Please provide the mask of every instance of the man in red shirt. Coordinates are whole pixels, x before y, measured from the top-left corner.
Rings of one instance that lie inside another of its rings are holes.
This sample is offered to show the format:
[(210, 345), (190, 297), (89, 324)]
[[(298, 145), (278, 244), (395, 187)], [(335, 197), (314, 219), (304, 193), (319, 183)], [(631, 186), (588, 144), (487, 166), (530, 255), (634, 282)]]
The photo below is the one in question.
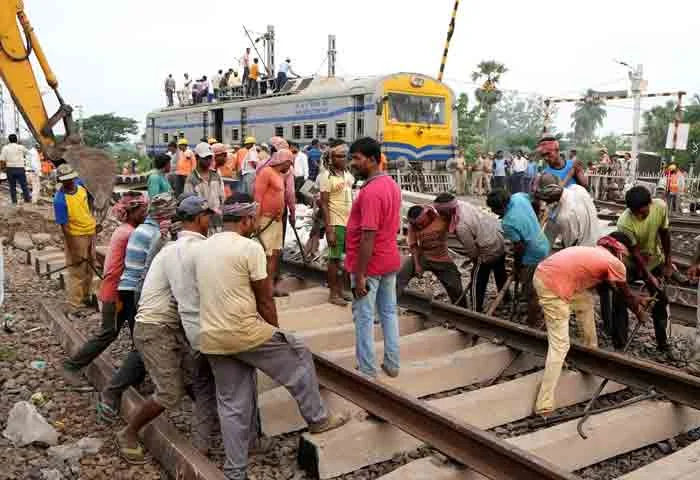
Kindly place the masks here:
[(135, 314), (132, 303), (119, 301), (118, 287), (124, 268), (124, 263), (128, 241), (135, 228), (143, 222), (146, 216), (148, 204), (147, 197), (141, 194), (136, 195), (126, 195), (113, 207), (112, 212), (115, 218), (122, 222), (115, 230), (111, 237), (103, 268), (103, 278), (98, 296), (102, 304), (102, 324), (101, 331), (85, 343), (77, 353), (64, 361), (63, 372), (65, 379), (74, 385), (82, 383), (81, 370), (88, 365), (97, 357), (117, 338), (124, 323)]
[(400, 226), (401, 193), (397, 184), (385, 173), (380, 170), (381, 146), (375, 139), (363, 138), (354, 142), (350, 149), (354, 177), (365, 181), (352, 207), (346, 230), (346, 271), (350, 273), (354, 299), (352, 307), (356, 333), (356, 354), (359, 372), (376, 378), (374, 343), (374, 316), (375, 308), (383, 329), (384, 341), (384, 357), (382, 368), (387, 375), (395, 378), (399, 373), (398, 323), (396, 307), (396, 274), (400, 268), (400, 258), (396, 239)]

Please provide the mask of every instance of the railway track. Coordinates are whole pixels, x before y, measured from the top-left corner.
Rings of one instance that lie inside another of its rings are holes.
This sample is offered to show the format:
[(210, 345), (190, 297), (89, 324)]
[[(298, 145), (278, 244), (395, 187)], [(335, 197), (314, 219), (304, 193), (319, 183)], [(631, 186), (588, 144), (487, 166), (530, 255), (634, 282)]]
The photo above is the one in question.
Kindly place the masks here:
[[(301, 434), (299, 438), (299, 466), (311, 476), (326, 479), (356, 472), (428, 445), (433, 448), (420, 450), (424, 456), (381, 477), (385, 480), (403, 480), (407, 478), (456, 479), (574, 479), (579, 470), (700, 427), (700, 379), (672, 369), (608, 352), (573, 345), (567, 361), (574, 368), (563, 373), (556, 400), (565, 411), (578, 410), (589, 400), (602, 377), (613, 380), (604, 392), (609, 399), (626, 400), (653, 387), (665, 400), (647, 400), (593, 416), (586, 425), (589, 441), (578, 437), (575, 419), (518, 433), (510, 426), (534, 421), (531, 416), (547, 345), (545, 333), (438, 302), (414, 291), (400, 300), (406, 311), (400, 317), (402, 372), (396, 380), (381, 376), (377, 383), (354, 372), (354, 329), (350, 310), (327, 304), (327, 290), (311, 286), (278, 301), (281, 325), (301, 336), (314, 353), (317, 372), (328, 405), (352, 412), (353, 420), (344, 428), (319, 435)], [(145, 439), (150, 451), (175, 478), (206, 480), (222, 478), (221, 473), (164, 419), (146, 432)], [(290, 395), (267, 379), (259, 378), (261, 418), (264, 432), (271, 437), (300, 431), (306, 428)], [(42, 306), (42, 315), (53, 323), (66, 344), (81, 343), (65, 318), (49, 305)], [(286, 262), (283, 269), (305, 279), (311, 285), (325, 281), (325, 272)], [(32, 257), (39, 270), (60, 265), (59, 251)], [(89, 371), (95, 385), (102, 385), (110, 375), (109, 360)], [(126, 416), (143, 400), (131, 391), (127, 397)], [(693, 303), (690, 291), (679, 290), (673, 295), (680, 302)], [(676, 454), (687, 457), (691, 451), (700, 453), (700, 445), (693, 444)], [(436, 461), (433, 452), (442, 452), (456, 462)], [(700, 475), (700, 467), (689, 462), (688, 471)], [(657, 471), (654, 462), (645, 468)], [(381, 341), (375, 346), (381, 356)]]

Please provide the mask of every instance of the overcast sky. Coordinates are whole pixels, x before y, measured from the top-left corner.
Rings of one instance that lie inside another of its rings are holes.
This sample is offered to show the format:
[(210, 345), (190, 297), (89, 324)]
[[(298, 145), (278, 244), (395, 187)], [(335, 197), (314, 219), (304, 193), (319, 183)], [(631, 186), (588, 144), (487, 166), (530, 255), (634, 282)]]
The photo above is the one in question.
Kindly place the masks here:
[[(268, 23), (275, 26), (277, 37), (277, 62), (290, 55), (294, 69), (300, 74), (326, 73), (324, 61), (329, 32), (337, 35), (337, 72), (339, 76), (382, 74), (408, 70), (436, 76), (454, 0), (407, 1), (391, 0), (308, 0), (296, 2), (273, 0), (255, 2), (170, 0), (74, 0), (59, 2), (48, 0), (25, 0), (25, 7), (59, 81), (63, 97), (72, 104), (83, 106), (86, 115), (110, 112), (144, 121), (146, 113), (164, 103), (163, 82), (169, 72), (180, 82), (183, 73), (211, 76), (218, 69), (235, 65), (248, 43), (241, 25), (255, 32), (264, 32)], [(495, 0), (473, 2), (462, 0), (444, 77), (456, 92), (475, 90), (470, 77), (479, 60), (495, 59), (510, 68), (501, 81), (504, 89), (550, 96), (575, 96), (590, 87), (602, 90), (627, 89), (627, 69), (613, 62), (613, 58), (643, 64), (650, 92), (683, 89), (692, 94), (700, 91), (700, 65), (697, 61), (697, 31), (700, 26), (700, 5), (690, 0), (667, 2), (642, 2), (630, 0), (542, 1)], [(631, 101), (610, 102), (603, 132), (630, 133), (632, 120)], [(571, 107), (561, 106), (556, 122), (558, 129), (569, 130)], [(643, 102), (644, 109), (654, 104), (650, 101)]]

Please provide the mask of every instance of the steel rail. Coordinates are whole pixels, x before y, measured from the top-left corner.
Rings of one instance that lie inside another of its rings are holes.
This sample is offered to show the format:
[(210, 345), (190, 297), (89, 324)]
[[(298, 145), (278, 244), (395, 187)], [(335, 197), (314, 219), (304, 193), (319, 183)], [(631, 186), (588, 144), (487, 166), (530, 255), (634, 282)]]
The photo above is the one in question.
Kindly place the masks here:
[[(651, 362), (641, 360), (601, 349), (589, 348), (572, 341), (566, 360), (580, 370), (630, 386), (646, 390), (652, 387), (672, 401), (695, 408), (700, 410), (700, 378)], [(434, 321), (450, 324), (462, 332), (490, 339), (497, 339), (512, 348), (542, 356), (546, 356), (548, 345), (547, 336), (545, 332), (434, 300), (432, 296), (407, 289), (398, 301), (401, 306), (425, 315)], [(301, 265), (283, 261), (283, 268), (302, 277), (322, 282), (325, 280), (325, 271), (318, 268), (305, 268)]]
[(516, 447), (490, 433), (459, 420), (397, 389), (370, 379), (352, 370), (337, 364), (322, 354), (314, 354), (314, 361), (319, 383), (328, 389), (387, 421), (398, 428), (428, 444), (471, 469), (493, 480), (506, 479), (520, 480), (531, 479), (574, 479), (578, 477), (530, 453)]
[[(601, 349), (590, 348), (572, 341), (567, 357), (567, 361), (583, 371), (627, 385), (645, 390), (651, 387), (672, 401), (695, 408), (700, 410), (700, 378), (654, 363), (641, 360)], [(434, 301), (431, 296), (416, 291), (407, 291), (402, 297), (399, 304), (427, 316), (433, 320), (450, 324), (460, 331), (490, 339), (496, 339), (517, 350), (521, 350), (542, 356), (546, 355), (548, 345), (546, 333), (497, 318), (488, 316), (441, 302)]]
[[(574, 479), (578, 477), (513, 446), (496, 436), (451, 417), (421, 401), (394, 388), (371, 380), (355, 371), (338, 365), (322, 354), (313, 354), (319, 383), (326, 388), (428, 444), (457, 461), (491, 479)], [(284, 271), (305, 279), (321, 283), (326, 279), (326, 270), (284, 260), (281, 264)], [(299, 455), (308, 471), (318, 471), (313, 464), (317, 459), (309, 458), (310, 452), (299, 451)]]

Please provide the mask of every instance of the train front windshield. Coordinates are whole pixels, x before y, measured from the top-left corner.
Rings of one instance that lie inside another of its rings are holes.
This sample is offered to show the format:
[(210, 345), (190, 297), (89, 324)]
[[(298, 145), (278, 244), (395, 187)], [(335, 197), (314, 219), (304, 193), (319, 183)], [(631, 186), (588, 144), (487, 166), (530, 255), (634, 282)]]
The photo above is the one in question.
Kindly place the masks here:
[(445, 115), (445, 98), (441, 97), (415, 95), (399, 93), (389, 93), (388, 98), (390, 121), (405, 123), (432, 124), (445, 124), (446, 120)]

